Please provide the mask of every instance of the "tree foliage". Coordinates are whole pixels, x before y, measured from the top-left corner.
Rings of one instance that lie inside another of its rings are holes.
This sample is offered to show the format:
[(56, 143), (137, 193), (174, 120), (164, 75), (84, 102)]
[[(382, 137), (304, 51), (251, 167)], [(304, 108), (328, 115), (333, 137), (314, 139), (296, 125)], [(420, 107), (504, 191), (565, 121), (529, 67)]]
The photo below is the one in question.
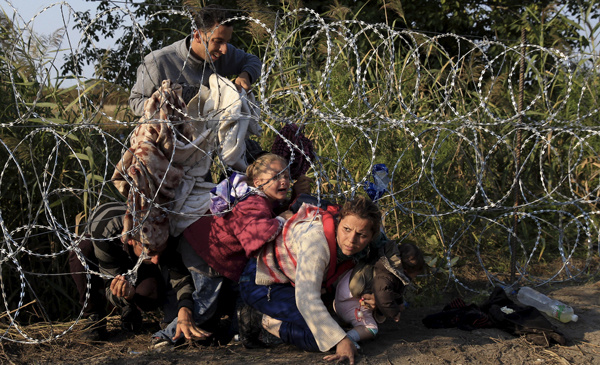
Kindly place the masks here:
[[(135, 71), (145, 55), (151, 51), (161, 48), (191, 33), (193, 22), (189, 12), (195, 8), (214, 3), (232, 9), (237, 16), (251, 16), (261, 20), (268, 26), (273, 26), (277, 13), (306, 7), (323, 16), (338, 19), (353, 19), (371, 23), (385, 23), (392, 27), (403, 28), (434, 34), (452, 33), (469, 38), (497, 40), (512, 44), (520, 44), (522, 28), (526, 30), (527, 42), (546, 47), (553, 47), (566, 51), (587, 46), (589, 40), (579, 34), (580, 27), (574, 22), (568, 20), (567, 16), (578, 18), (589, 8), (588, 19), (599, 19), (600, 9), (594, 0), (470, 0), (460, 1), (438, 0), (407, 1), (395, 0), (336, 0), (331, 3), (313, 0), (280, 1), (276, 4), (266, 0), (249, 1), (245, 0), (212, 1), (208, 0), (150, 0), (143, 2), (124, 0), (126, 8), (133, 9), (131, 13), (109, 11), (116, 7), (110, 0), (101, 0), (94, 15), (89, 11), (77, 13), (80, 29), (85, 32), (80, 54), (68, 58), (63, 69), (65, 73), (80, 73), (84, 64), (95, 64), (97, 76), (129, 88), (135, 81)], [(246, 25), (248, 32), (235, 32), (233, 43), (244, 48), (252, 47), (261, 29), (254, 24)], [(123, 35), (115, 39), (115, 44), (109, 49), (93, 47), (93, 43), (101, 37), (110, 39), (122, 32)], [(450, 52), (458, 52), (459, 45), (451, 42), (442, 45)], [(179, 11), (176, 15), (166, 12), (172, 10)]]

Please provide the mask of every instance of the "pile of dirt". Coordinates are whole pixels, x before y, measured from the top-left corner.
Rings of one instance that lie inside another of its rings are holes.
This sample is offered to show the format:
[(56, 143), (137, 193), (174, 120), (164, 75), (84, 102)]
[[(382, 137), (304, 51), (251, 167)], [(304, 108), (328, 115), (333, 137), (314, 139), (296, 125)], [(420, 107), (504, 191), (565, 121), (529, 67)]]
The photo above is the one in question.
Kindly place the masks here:
[[(364, 343), (356, 364), (465, 364), (469, 363), (488, 364), (600, 364), (600, 283), (577, 286), (571, 286), (545, 291), (549, 295), (573, 306), (579, 317), (579, 322), (564, 324), (551, 319), (553, 325), (569, 339), (565, 346), (541, 347), (529, 343), (523, 338), (518, 338), (498, 329), (481, 329), (470, 331), (455, 329), (427, 329), (421, 322), (426, 315), (441, 311), (446, 302), (424, 308), (408, 307), (399, 324), (386, 322), (381, 327), (377, 340)], [(119, 331), (116, 326), (119, 320), (115, 317), (110, 319), (111, 340), (106, 342), (88, 343), (80, 339), (81, 332), (73, 331), (49, 343), (32, 345), (1, 341), (0, 362), (15, 364), (43, 364), (50, 363), (79, 364), (261, 364), (269, 363), (304, 364), (322, 362), (323, 353), (308, 353), (287, 345), (279, 345), (269, 349), (247, 350), (237, 341), (224, 346), (209, 346), (187, 345), (172, 350), (160, 351), (148, 349), (150, 334), (156, 323), (147, 321), (145, 332), (136, 336)]]

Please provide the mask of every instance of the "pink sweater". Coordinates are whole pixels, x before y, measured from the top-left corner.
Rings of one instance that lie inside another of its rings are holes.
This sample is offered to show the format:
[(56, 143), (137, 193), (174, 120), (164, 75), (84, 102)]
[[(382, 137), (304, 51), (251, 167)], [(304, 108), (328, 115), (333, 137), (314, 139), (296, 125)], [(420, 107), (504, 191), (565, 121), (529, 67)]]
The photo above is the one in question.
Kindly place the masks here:
[(201, 257), (214, 269), (227, 278), (237, 282), (249, 258), (254, 256), (268, 242), (274, 240), (281, 231), (285, 219), (275, 216), (271, 203), (264, 196), (252, 195), (233, 206), (233, 210), (222, 217), (208, 216), (201, 218), (188, 227), (184, 232), (184, 236), (195, 251)]

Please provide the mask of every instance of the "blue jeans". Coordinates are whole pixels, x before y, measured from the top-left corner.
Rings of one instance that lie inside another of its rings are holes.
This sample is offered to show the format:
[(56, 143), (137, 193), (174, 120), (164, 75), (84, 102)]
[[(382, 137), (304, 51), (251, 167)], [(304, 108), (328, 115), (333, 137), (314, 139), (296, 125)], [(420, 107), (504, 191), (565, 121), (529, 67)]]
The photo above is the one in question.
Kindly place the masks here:
[[(206, 275), (194, 270), (189, 270), (194, 283), (195, 289), (192, 295), (194, 303), (193, 316), (196, 325), (200, 325), (207, 321), (216, 313), (218, 305), (218, 297), (223, 284), (224, 278)], [(177, 323), (176, 317), (166, 328), (155, 333), (152, 337), (164, 338), (172, 341), (173, 337), (176, 335)]]
[(271, 317), (282, 321), (279, 333), (280, 339), (286, 343), (292, 344), (304, 350), (317, 352), (319, 349), (312, 333), (306, 322), (297, 308), (295, 298), (295, 288), (290, 284), (272, 284), (267, 286), (255, 284), (256, 268), (256, 259), (250, 259), (240, 279), (239, 285), (240, 295), (246, 304)]

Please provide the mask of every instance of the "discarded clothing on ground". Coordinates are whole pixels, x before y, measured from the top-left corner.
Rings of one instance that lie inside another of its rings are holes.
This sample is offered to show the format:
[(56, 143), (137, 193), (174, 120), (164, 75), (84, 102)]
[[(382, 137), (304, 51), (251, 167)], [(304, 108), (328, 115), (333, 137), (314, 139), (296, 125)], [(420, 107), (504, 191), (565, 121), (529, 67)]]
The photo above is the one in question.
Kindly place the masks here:
[(496, 287), (485, 303), (479, 306), (475, 304), (466, 305), (462, 299), (458, 298), (445, 306), (442, 312), (429, 315), (422, 320), (425, 326), (429, 328), (458, 328), (464, 330), (471, 330), (479, 328), (498, 328), (516, 336), (523, 336), (529, 341), (537, 345), (548, 347), (556, 344), (565, 345), (567, 339), (550, 322), (540, 311), (533, 307), (514, 303), (506, 294), (502, 288)]

